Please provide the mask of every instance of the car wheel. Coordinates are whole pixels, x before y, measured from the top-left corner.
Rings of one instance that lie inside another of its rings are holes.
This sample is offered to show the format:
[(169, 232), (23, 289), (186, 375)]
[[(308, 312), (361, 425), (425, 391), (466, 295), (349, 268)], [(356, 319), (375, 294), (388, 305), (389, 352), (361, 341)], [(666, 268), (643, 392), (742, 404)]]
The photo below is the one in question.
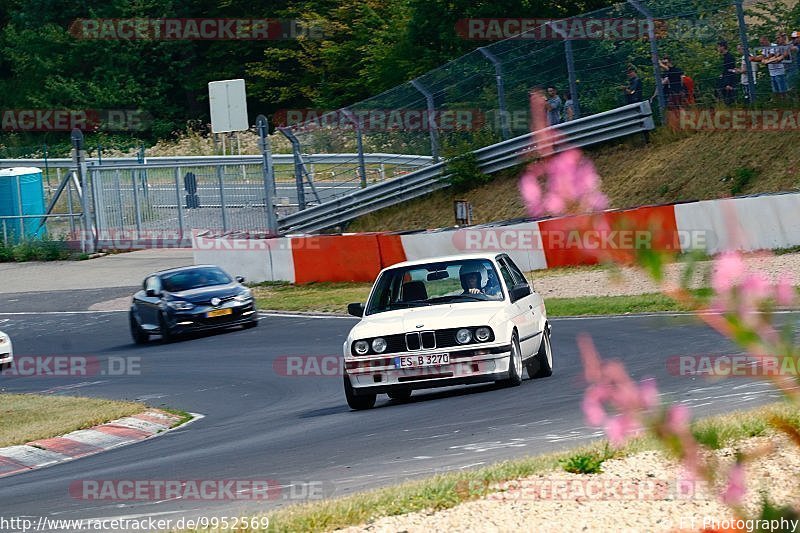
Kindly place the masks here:
[(376, 401), (376, 394), (356, 395), (349, 378), (346, 374), (344, 377), (344, 387), (346, 399), (349, 407), (354, 410), (364, 410), (372, 408)]
[(251, 321), (244, 324), (243, 327), (246, 329), (254, 328), (258, 326), (259, 325), (259, 321), (260, 320), (256, 319)]
[(149, 340), (149, 334), (142, 329), (140, 325), (133, 312), (134, 311), (130, 311), (129, 314), (130, 330), (133, 341), (137, 344), (146, 344)]
[(412, 394), (412, 389), (402, 388), (404, 389), (397, 389), (387, 393), (388, 397), (393, 400), (400, 402), (405, 402), (409, 400)]
[(522, 366), (521, 351), (516, 332), (512, 338), (511, 347), (511, 352), (509, 355), (509, 369), (508, 378), (502, 381), (502, 384), (511, 387), (520, 385), (522, 381), (521, 373), (522, 371)]
[(526, 367), (529, 377), (533, 379), (548, 377), (552, 375), (552, 349), (549, 332), (545, 331), (543, 337), (539, 350), (536, 355), (528, 360)]
[(4, 363), (0, 364), (0, 374), (10, 368), (12, 364), (11, 362), (6, 362), (8, 363)]
[(165, 318), (162, 313), (159, 318), (159, 331), (163, 343), (169, 343), (175, 340), (175, 335), (169, 327)]

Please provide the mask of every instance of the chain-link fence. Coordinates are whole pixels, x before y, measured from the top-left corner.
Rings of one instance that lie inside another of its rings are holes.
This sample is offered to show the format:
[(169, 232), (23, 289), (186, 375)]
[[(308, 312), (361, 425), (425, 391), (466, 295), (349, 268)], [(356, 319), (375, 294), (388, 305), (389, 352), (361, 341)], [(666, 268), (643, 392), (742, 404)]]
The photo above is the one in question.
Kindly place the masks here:
[[(296, 113), (298, 120), (287, 128), (298, 140), (300, 153), (356, 151), (360, 144), (365, 151), (428, 155), (437, 160), (530, 131), (530, 90), (553, 87), (561, 100), (560, 121), (608, 110), (630, 102), (626, 94), (629, 67), (633, 65), (642, 84), (641, 99), (650, 99), (662, 113), (665, 106), (719, 106), (723, 56), (716, 44), (726, 39), (738, 70), (744, 66), (742, 45), (754, 56), (762, 53), (757, 41), (762, 31), (774, 45), (776, 32), (798, 29), (786, 26), (793, 16), (791, 9), (770, 21), (771, 6), (762, 6), (760, 19), (732, 0), (631, 0), (614, 6), (566, 20), (535, 20), (518, 13), (504, 13), (504, 18), (459, 20), (457, 31), (461, 37), (475, 42), (477, 49), (411, 81), (346, 108), (325, 113), (317, 111), (304, 120), (302, 111)], [(756, 103), (763, 105), (786, 104), (783, 98), (773, 98), (768, 68), (755, 69)], [(735, 73), (735, 85), (725, 104), (746, 102), (741, 79), (748, 80), (746, 72)], [(668, 57), (683, 74), (677, 88), (671, 78), (666, 86), (662, 79), (679, 71), (668, 72), (658, 61)], [(796, 48), (784, 62), (789, 75), (790, 96), (797, 81)], [(330, 170), (359, 180), (358, 160), (354, 159)]]

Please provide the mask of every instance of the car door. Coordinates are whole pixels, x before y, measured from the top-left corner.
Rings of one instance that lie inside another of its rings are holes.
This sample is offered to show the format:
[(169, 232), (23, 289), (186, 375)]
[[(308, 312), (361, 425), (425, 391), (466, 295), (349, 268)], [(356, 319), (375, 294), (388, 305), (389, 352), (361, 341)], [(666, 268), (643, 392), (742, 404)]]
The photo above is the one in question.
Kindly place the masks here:
[(160, 278), (155, 275), (147, 277), (143, 285), (144, 291), (140, 293), (138, 300), (139, 315), (142, 327), (146, 329), (153, 329), (158, 327), (159, 323), (159, 319), (161, 295), (162, 290)]
[(517, 317), (516, 321), (520, 337), (521, 350), (524, 357), (534, 354), (539, 348), (541, 329), (540, 325), (542, 309), (540, 296), (534, 292), (528, 281), (517, 266), (509, 256), (503, 254), (497, 259), (501, 266), (501, 272), (506, 269), (511, 280), (510, 289), (525, 287), (529, 293), (513, 303), (516, 307)]

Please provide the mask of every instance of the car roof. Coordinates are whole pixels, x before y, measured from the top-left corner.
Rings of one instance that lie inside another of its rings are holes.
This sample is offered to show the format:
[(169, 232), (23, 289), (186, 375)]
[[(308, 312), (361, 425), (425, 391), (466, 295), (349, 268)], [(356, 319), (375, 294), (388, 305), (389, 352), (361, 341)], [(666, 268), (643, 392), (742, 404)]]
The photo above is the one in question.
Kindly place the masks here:
[(471, 260), (486, 260), (493, 261), (495, 257), (504, 253), (505, 252), (497, 251), (498, 252), (486, 253), (457, 254), (455, 255), (433, 257), (415, 260), (402, 262), (388, 266), (386, 269), (389, 269), (399, 267), (405, 267), (440, 262)]
[(189, 265), (181, 267), (176, 267), (168, 269), (157, 271), (149, 275), (159, 275), (169, 274), (201, 268), (206, 267), (221, 268), (216, 265), (206, 264), (201, 264), (199, 265)]

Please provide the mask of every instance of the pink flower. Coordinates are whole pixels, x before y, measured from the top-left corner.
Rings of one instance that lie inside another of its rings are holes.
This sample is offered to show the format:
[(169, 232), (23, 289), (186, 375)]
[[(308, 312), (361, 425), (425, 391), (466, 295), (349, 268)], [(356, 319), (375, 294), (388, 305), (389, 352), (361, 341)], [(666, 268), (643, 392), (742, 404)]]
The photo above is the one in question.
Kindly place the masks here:
[(667, 409), (665, 419), (665, 428), (671, 433), (677, 435), (688, 433), (690, 429), (691, 414), (689, 408), (683, 404), (673, 404)]
[(776, 300), (779, 306), (790, 306), (793, 304), (795, 297), (794, 281), (791, 276), (787, 274), (783, 274), (780, 278), (776, 287)]
[(717, 293), (725, 293), (737, 285), (745, 270), (745, 265), (741, 255), (737, 252), (725, 252), (715, 261), (715, 265), (712, 277), (712, 286)]
[(599, 426), (603, 425), (607, 417), (607, 415), (602, 402), (607, 398), (608, 392), (606, 388), (600, 385), (596, 385), (588, 388), (583, 399), (582, 406), (585, 417), (588, 423), (593, 426)]
[(746, 483), (744, 467), (741, 463), (737, 462), (728, 473), (727, 485), (721, 497), (723, 502), (727, 505), (734, 506), (741, 504), (746, 494)]
[(613, 445), (618, 447), (624, 445), (629, 436), (641, 430), (641, 426), (635, 417), (625, 414), (619, 414), (607, 421), (605, 430), (610, 441)]
[(640, 397), (644, 408), (650, 410), (658, 406), (659, 403), (658, 398), (658, 391), (656, 383), (654, 379), (648, 379), (641, 382), (639, 388)]

